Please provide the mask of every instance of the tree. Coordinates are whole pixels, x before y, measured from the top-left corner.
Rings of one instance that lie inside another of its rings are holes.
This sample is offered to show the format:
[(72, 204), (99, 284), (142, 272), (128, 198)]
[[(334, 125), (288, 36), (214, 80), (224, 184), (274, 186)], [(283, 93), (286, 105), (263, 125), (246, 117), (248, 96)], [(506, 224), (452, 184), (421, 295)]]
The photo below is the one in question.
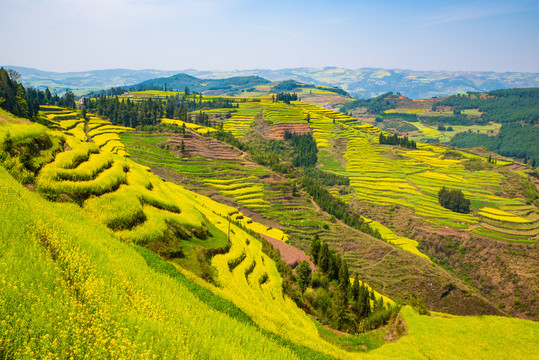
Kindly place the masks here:
[(350, 276), (348, 268), (346, 261), (342, 260), (340, 266), (338, 277), (339, 277), (339, 282), (338, 287), (342, 297), (343, 295), (347, 300), (349, 296), (350, 282)]
[(353, 301), (357, 301), (360, 293), (359, 277), (357, 273), (355, 274), (353, 285), (351, 289), (351, 293)]
[(8, 131), (2, 144), (2, 150), (7, 153), (10, 154), (12, 153), (13, 149), (13, 141), (11, 138), (10, 132)]
[(17, 115), (26, 118), (30, 118), (30, 113), (28, 103), (26, 97), (26, 91), (22, 84), (19, 84), (17, 89), (16, 102)]
[(12, 81), (17, 82), (21, 79), (21, 74), (16, 71), (12, 69), (8, 69), (8, 73)]
[(533, 160), (532, 158), (531, 167), (534, 168), (535, 168), (536, 162), (535, 157)]
[(180, 146), (180, 152), (183, 154), (185, 154), (185, 147), (184, 142), (182, 139)]
[(296, 268), (297, 281), (299, 286), (302, 293), (303, 294), (310, 283), (311, 279), (311, 269), (309, 263), (306, 261), (301, 261), (297, 267)]
[(324, 273), (325, 273), (329, 270), (330, 260), (330, 256), (328, 244), (326, 242), (322, 242), (320, 247), (318, 259), (317, 264)]
[(165, 113), (167, 118), (173, 118), (174, 114), (174, 105), (172, 101), (167, 101), (166, 107), (165, 109)]
[(47, 105), (51, 105), (52, 97), (51, 93), (48, 87), (45, 91), (45, 104)]
[(317, 264), (318, 264), (319, 251), (320, 251), (321, 246), (319, 236), (316, 234), (311, 242), (310, 248), (311, 258), (312, 258), (314, 263)]

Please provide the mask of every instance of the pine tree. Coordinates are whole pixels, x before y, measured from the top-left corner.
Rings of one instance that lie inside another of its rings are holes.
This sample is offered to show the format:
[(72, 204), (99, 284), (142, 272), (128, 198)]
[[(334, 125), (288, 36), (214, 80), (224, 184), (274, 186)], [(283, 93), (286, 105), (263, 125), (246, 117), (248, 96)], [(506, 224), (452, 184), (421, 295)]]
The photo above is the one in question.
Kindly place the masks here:
[(319, 238), (318, 234), (317, 236), (316, 234), (311, 242), (310, 250), (311, 256), (311, 257), (316, 265), (318, 265), (318, 259), (321, 246)]
[(351, 291), (352, 298), (354, 302), (357, 302), (360, 292), (359, 277), (357, 273), (356, 274), (354, 278), (354, 282)]
[(320, 247), (318, 259), (317, 263), (320, 268), (322, 272), (327, 273), (330, 263), (330, 256), (328, 244), (326, 242), (322, 242)]
[(346, 261), (342, 260), (341, 263), (338, 276), (339, 285), (338, 283), (339, 290), (342, 296), (348, 299), (349, 295), (350, 283), (350, 276), (348, 268)]

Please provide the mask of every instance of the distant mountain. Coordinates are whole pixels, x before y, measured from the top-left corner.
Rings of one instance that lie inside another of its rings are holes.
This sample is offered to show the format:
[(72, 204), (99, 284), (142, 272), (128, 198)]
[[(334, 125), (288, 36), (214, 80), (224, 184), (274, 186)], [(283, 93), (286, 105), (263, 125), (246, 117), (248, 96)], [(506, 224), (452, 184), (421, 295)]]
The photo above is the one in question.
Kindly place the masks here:
[[(296, 68), (272, 70), (266, 69), (219, 71), (201, 71), (192, 69), (171, 71), (153, 70), (136, 70), (118, 69), (63, 73), (48, 72), (16, 66), (5, 66), (21, 73), (24, 84), (42, 88), (47, 87), (53, 90), (62, 91), (67, 88), (82, 93), (86, 91), (139, 84), (151, 79), (168, 77), (181, 73), (187, 74), (201, 79), (214, 80), (243, 76), (257, 76), (274, 81), (289, 79), (313, 84), (340, 87), (358, 98), (369, 98), (388, 91), (398, 92), (410, 98), (417, 99), (448, 95), (473, 91), (479, 92), (510, 88), (539, 87), (539, 74), (511, 72), (502, 73), (490, 72), (423, 71), (403, 70), (389, 70), (373, 68), (351, 69), (333, 67), (317, 68)], [(170, 83), (167, 79), (167, 86), (177, 88)]]
[(43, 89), (48, 87), (51, 91), (56, 92), (65, 91), (66, 89), (75, 90), (76, 93), (82, 93), (94, 90), (107, 89), (107, 88), (132, 85), (142, 82), (149, 79), (177, 74), (180, 71), (166, 71), (150, 69), (144, 70), (115, 69), (60, 73), (43, 71), (30, 68), (15, 66), (2, 66), (7, 69), (13, 69), (21, 74), (23, 84)]
[(238, 76), (222, 79), (201, 79), (182, 73), (176, 75), (148, 80), (136, 85), (132, 86), (135, 90), (154, 89), (161, 88), (170, 90), (183, 91), (187, 86), (191, 91), (200, 92), (207, 94), (219, 95), (236, 93), (236, 92), (254, 87), (254, 86), (269, 83), (270, 81), (258, 76)]
[(423, 71), (403, 70), (389, 70), (372, 68), (354, 69), (348, 69), (332, 67), (324, 68), (298, 68), (271, 70), (263, 69), (224, 71), (206, 71), (186, 70), (185, 73), (202, 78), (212, 79), (242, 75), (257, 75), (275, 81), (290, 79), (313, 84), (341, 87), (352, 95), (361, 98), (370, 98), (388, 92), (400, 93), (409, 98), (417, 99), (471, 92), (484, 92), (498, 89), (539, 87), (539, 73), (526, 73), (508, 72), (504, 73), (488, 72)]

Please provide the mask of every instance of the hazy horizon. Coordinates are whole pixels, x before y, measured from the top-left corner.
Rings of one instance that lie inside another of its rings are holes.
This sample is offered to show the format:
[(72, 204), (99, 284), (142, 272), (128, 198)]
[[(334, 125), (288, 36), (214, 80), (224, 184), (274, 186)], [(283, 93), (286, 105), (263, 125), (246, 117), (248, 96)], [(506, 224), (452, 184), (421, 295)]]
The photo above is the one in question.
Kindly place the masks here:
[(339, 68), (350, 70), (361, 70), (376, 69), (392, 71), (430, 72), (447, 72), (478, 73), (483, 72), (506, 73), (524, 73), (537, 74), (539, 71), (504, 71), (482, 70), (458, 70), (436, 69), (428, 70), (404, 68), (392, 68), (372, 67), (368, 66), (357, 68), (349, 68), (333, 66), (312, 67), (306, 66), (298, 67), (276, 68), (270, 68), (220, 69), (199, 69), (195, 68), (173, 69), (143, 68), (101, 68), (66, 71), (56, 71), (32, 67), (22, 66), (14, 64), (9, 64), (5, 65), (0, 65), (0, 67), (8, 68), (13, 67), (22, 67), (45, 72), (58, 73), (79, 73), (99, 71), (119, 71), (123, 70), (130, 71), (149, 71), (172, 72), (183, 72), (187, 71), (208, 72), (244, 72), (261, 70), (274, 71), (303, 68), (308, 69)]
[(299, 1), (290, 3), (279, 0), (263, 4), (249, 0), (203, 0), (199, 2), (163, 0), (81, 0), (76, 2), (64, 0), (24, 0), (13, 2), (3, 0), (0, 18), (0, 39), (5, 49), (0, 56), (0, 63), (57, 72), (75, 72), (105, 69), (167, 69), (219, 70), (228, 71), (237, 70), (340, 67), (349, 69), (376, 68), (421, 71), (445, 71), (539, 72), (539, 2), (523, 0), (513, 1), (416, 1), (412, 2), (384, 1), (373, 3), (365, 1)]

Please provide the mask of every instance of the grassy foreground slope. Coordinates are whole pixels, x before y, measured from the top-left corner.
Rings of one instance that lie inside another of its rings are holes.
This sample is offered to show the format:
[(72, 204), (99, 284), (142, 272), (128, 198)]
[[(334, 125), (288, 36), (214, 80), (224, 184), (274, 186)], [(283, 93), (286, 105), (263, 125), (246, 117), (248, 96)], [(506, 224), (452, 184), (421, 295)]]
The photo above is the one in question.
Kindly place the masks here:
[[(0, 355), (6, 358), (69, 357), (83, 358), (87, 353), (90, 358), (167, 358), (264, 358), (278, 359), (311, 358), (312, 353), (265, 334), (254, 326), (210, 306), (209, 302), (195, 295), (194, 284), (188, 285), (152, 269), (132, 245), (122, 243), (99, 224), (83, 215), (74, 204), (54, 204), (27, 190), (0, 167), (0, 227), (1, 231), (0, 254), (0, 320), (2, 327), (0, 338)], [(393, 344), (386, 345), (370, 354), (352, 356), (359, 358), (450, 358), (465, 357), (496, 359), (511, 353), (513, 358), (533, 358), (539, 355), (534, 345), (539, 335), (539, 328), (536, 322), (498, 317), (464, 317), (442, 316), (434, 318), (415, 314), (410, 308), (405, 308), (402, 313), (410, 333)]]
[(250, 327), (210, 307), (191, 292), (189, 288), (170, 277), (153, 271), (132, 246), (121, 242), (107, 231), (103, 226), (84, 216), (76, 206), (71, 204), (53, 204), (30, 192), (14, 181), (4, 169), (0, 168), (1, 247), (0, 266), (0, 314), (2, 329), (0, 340), (0, 355), (4, 358), (27, 358), (76, 355), (81, 358), (87, 354), (92, 358), (151, 358), (155, 355), (164, 358), (294, 358), (293, 352), (278, 345)]

